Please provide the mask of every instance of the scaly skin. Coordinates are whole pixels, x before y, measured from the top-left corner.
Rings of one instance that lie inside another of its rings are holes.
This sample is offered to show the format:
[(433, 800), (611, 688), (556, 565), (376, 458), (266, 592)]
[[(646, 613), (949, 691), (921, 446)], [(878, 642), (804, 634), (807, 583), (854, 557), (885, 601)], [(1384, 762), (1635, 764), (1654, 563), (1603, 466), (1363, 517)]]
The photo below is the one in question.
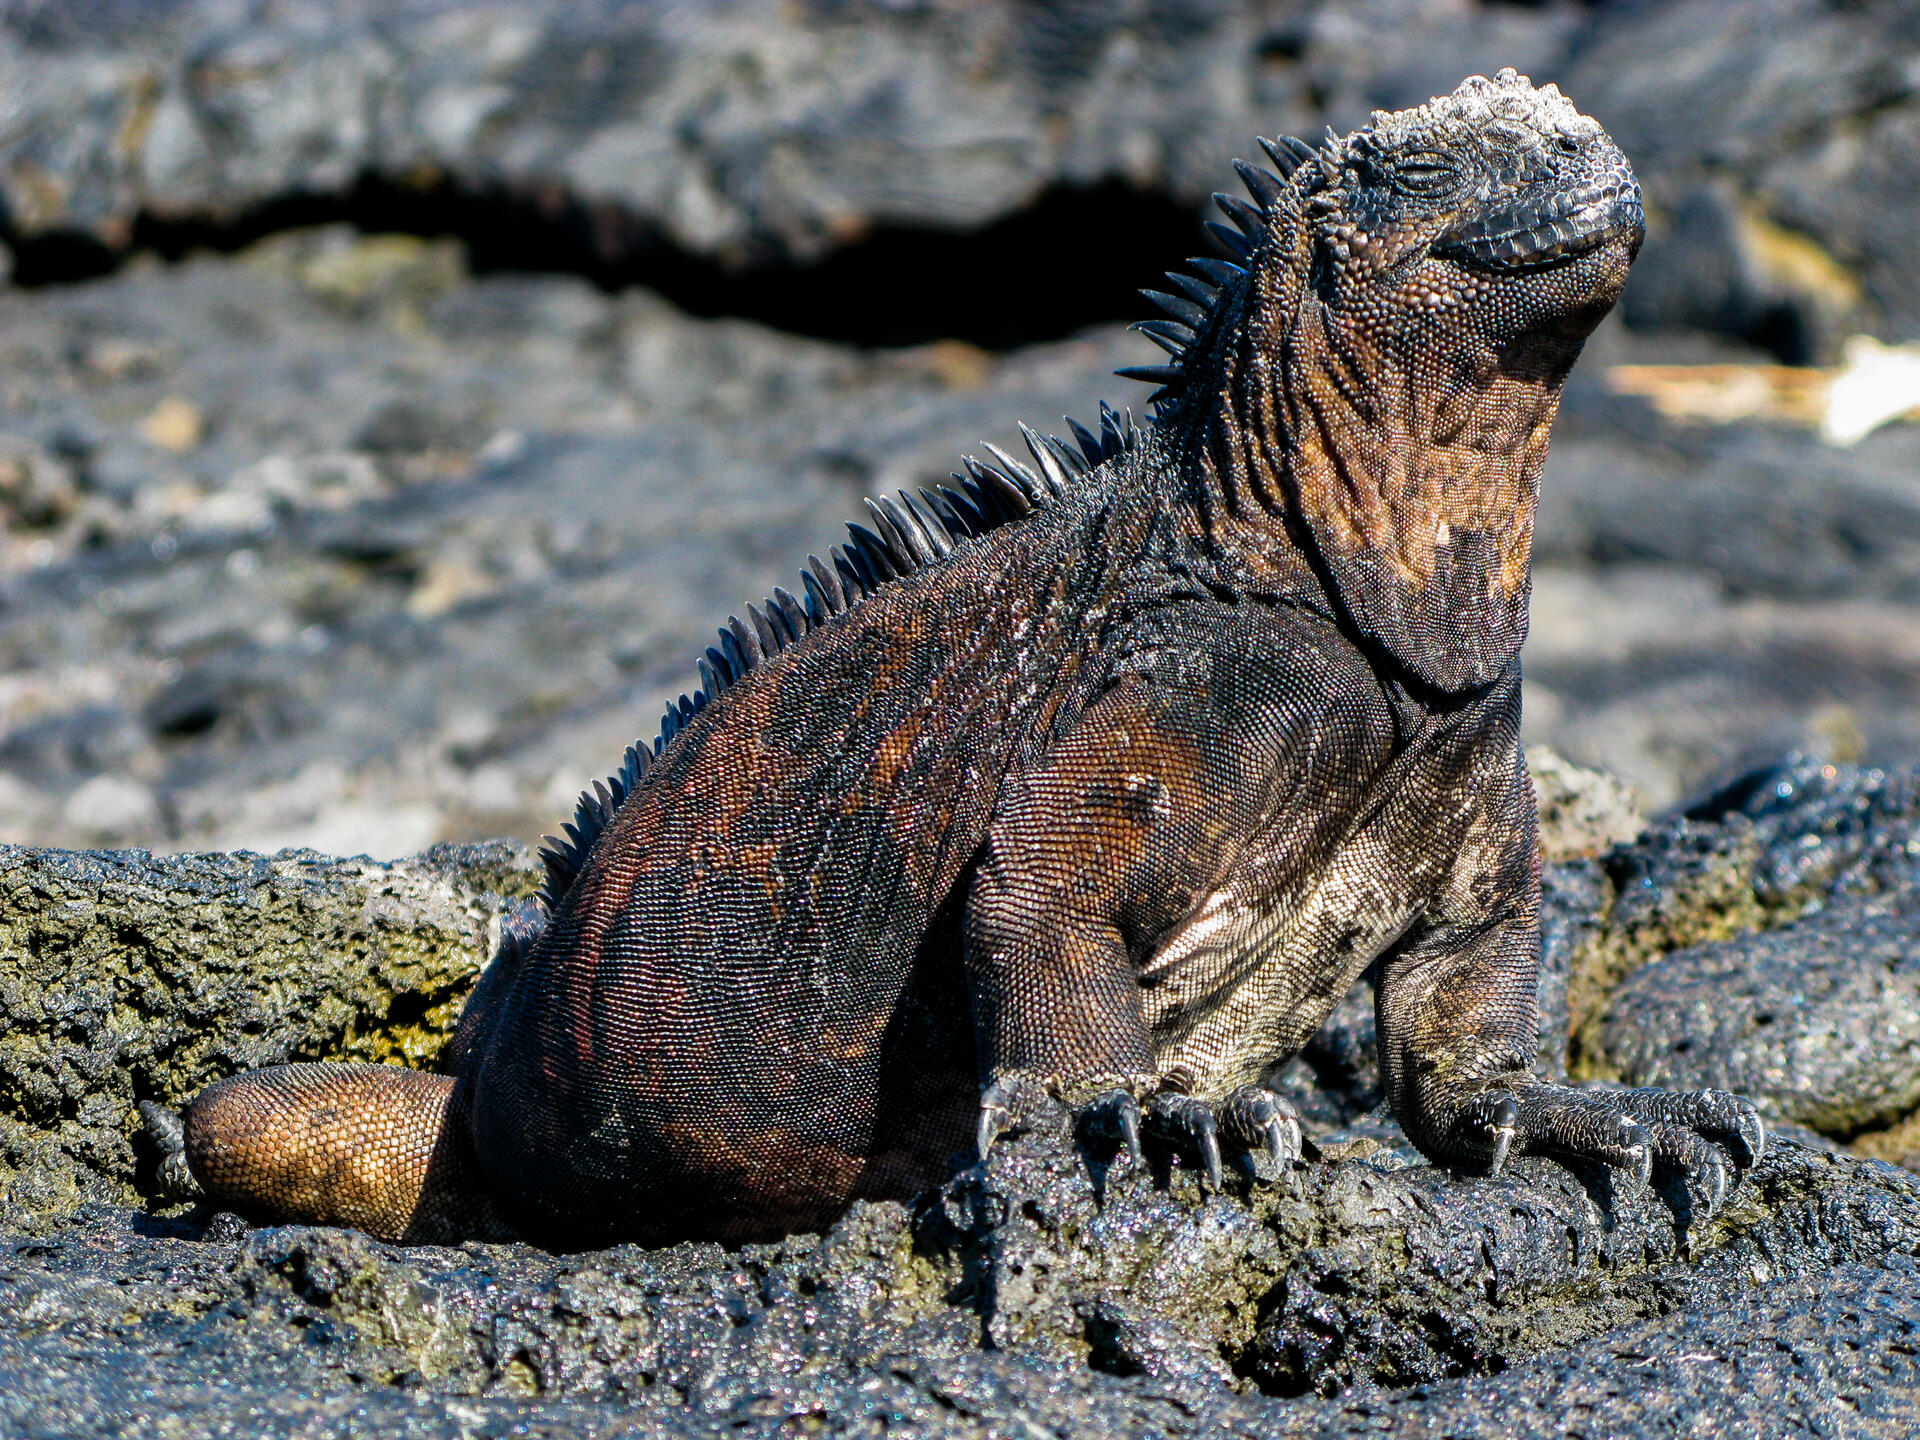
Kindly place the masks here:
[[(1090, 473), (1037, 446), (1047, 477), (978, 471), (946, 527), (892, 513), (809, 594), (737, 628), (709, 660), (707, 704), (672, 711), (653, 762), (581, 808), (579, 836), (555, 854), (551, 924), (525, 918), (468, 1007), (444, 1093), (418, 1104), (419, 1078), (368, 1068), (262, 1072), (218, 1085), (188, 1111), (184, 1155), (217, 1198), (411, 1238), (456, 1225), (448, 1196), (488, 1200), (526, 1234), (561, 1245), (706, 1236), (736, 1242), (827, 1224), (856, 1196), (905, 1196), (943, 1178), (969, 1144), (988, 1146), (1027, 1093), (1047, 1091), (1136, 1148), (1143, 1132), (1195, 1153), (1218, 1178), (1222, 1143), (1298, 1157), (1299, 1123), (1260, 1078), (1305, 1043), (1352, 982), (1374, 963), (1385, 1090), (1410, 1139), (1436, 1161), (1497, 1169), (1517, 1150), (1685, 1171), (1711, 1209), (1728, 1184), (1722, 1145), (1749, 1164), (1765, 1141), (1750, 1105), (1720, 1093), (1576, 1092), (1533, 1077), (1539, 906), (1534, 807), (1519, 748), (1520, 672), (1537, 482), (1560, 389), (1585, 337), (1617, 299), (1643, 232), (1638, 191), (1620, 151), (1556, 92), (1506, 72), (1327, 144), (1271, 147), (1283, 175), (1242, 167), (1258, 206), (1226, 201), (1243, 265), (1205, 262), (1155, 329), (1176, 355), (1145, 433), (1084, 442)], [(317, 1181), (289, 1135), (366, 1155), (365, 1174)]]

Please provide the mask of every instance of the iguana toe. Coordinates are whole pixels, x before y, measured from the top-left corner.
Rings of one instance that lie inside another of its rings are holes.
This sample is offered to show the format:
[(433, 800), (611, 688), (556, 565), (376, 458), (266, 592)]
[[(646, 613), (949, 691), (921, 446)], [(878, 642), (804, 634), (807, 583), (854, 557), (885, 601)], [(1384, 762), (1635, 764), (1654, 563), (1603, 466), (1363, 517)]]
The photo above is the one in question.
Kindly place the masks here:
[(1219, 1139), (1219, 1127), (1212, 1105), (1205, 1101), (1172, 1091), (1161, 1091), (1150, 1097), (1145, 1112), (1148, 1126), (1155, 1135), (1185, 1148), (1198, 1155), (1215, 1190), (1222, 1186), (1223, 1170)]
[(1123, 1088), (1116, 1088), (1105, 1092), (1078, 1109), (1076, 1117), (1078, 1127), (1087, 1133), (1119, 1140), (1136, 1162), (1142, 1157), (1141, 1131), (1142, 1113), (1138, 1100), (1131, 1092)]
[(1678, 1102), (1687, 1115), (1684, 1123), (1719, 1143), (1736, 1142), (1739, 1148), (1735, 1162), (1742, 1168), (1750, 1168), (1764, 1158), (1766, 1150), (1766, 1134), (1763, 1120), (1755, 1106), (1744, 1097), (1720, 1090), (1704, 1090), (1697, 1092), (1648, 1092)]
[(1233, 1092), (1217, 1109), (1222, 1132), (1248, 1150), (1263, 1149), (1274, 1165), (1287, 1168), (1302, 1157), (1303, 1133), (1299, 1115), (1289, 1100), (1264, 1086), (1248, 1084)]

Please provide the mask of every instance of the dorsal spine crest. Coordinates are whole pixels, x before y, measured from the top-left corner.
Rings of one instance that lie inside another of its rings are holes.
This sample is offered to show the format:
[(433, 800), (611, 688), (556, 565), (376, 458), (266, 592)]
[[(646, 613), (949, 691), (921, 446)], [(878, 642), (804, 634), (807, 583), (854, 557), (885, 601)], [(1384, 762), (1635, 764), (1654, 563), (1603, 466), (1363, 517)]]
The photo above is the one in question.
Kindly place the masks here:
[(561, 836), (546, 835), (539, 856), (547, 873), (537, 898), (550, 914), (567, 893), (601, 835), (683, 728), (745, 675), (829, 621), (852, 610), (883, 585), (945, 561), (963, 541), (1012, 522), (1067, 494), (1073, 482), (1137, 444), (1139, 435), (1130, 415), (1102, 404), (1099, 434), (1068, 418), (1077, 446), (1021, 426), (1021, 432), (1038, 472), (993, 444), (985, 445), (994, 465), (966, 456), (952, 486), (865, 500), (872, 528), (850, 521), (848, 541), (830, 550), (827, 561), (811, 554), (800, 576), (804, 600), (779, 585), (761, 605), (747, 605), (747, 621), (732, 615), (697, 661), (702, 687), (667, 705), (657, 737), (629, 745), (617, 774), (583, 792)]
[[(1198, 275), (1167, 272), (1167, 279), (1180, 294), (1148, 288), (1139, 292), (1170, 318), (1145, 320), (1132, 325), (1170, 355), (1168, 363), (1122, 367), (1114, 373), (1157, 386), (1148, 403), (1162, 408), (1177, 395), (1198, 340), (1208, 332), (1222, 299), (1243, 279), (1277, 209), (1294, 204), (1321, 180), (1321, 169), (1306, 162), (1333, 163), (1331, 151), (1323, 152), (1291, 136), (1257, 141), (1276, 168), (1270, 171), (1240, 159), (1233, 163), (1255, 204), (1227, 194), (1213, 195), (1214, 204), (1234, 225), (1207, 222), (1205, 227), (1234, 261), (1197, 257), (1187, 262)], [(1329, 134), (1332, 148), (1343, 143)]]

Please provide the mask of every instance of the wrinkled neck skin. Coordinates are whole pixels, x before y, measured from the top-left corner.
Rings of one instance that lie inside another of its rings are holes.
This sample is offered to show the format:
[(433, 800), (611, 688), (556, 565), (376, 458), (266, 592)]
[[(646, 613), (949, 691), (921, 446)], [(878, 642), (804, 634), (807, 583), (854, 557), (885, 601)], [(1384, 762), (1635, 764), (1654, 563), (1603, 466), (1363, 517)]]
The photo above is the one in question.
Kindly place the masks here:
[(1180, 501), (1198, 536), (1279, 584), (1301, 584), (1307, 566), (1335, 616), (1414, 690), (1458, 693), (1489, 686), (1513, 663), (1526, 634), (1531, 542), (1541, 469), (1562, 386), (1590, 324), (1528, 333), (1496, 345), (1482, 333), (1471, 310), (1433, 311), (1392, 305), (1373, 320), (1310, 286), (1312, 235), (1303, 220), (1286, 229), (1275, 224), (1256, 255), (1234, 314), (1221, 314), (1191, 366), (1172, 422), (1200, 483)]

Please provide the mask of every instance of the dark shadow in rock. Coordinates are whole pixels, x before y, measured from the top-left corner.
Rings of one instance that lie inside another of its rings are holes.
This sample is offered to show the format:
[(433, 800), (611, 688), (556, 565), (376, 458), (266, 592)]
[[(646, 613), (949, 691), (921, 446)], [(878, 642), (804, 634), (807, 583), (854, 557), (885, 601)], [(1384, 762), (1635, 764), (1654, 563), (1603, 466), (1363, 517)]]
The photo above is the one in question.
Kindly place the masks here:
[[(223, 220), (138, 218), (127, 250), (115, 252), (80, 230), (24, 235), (0, 223), (0, 239), (15, 250), (14, 283), (28, 288), (76, 282), (110, 273), (141, 251), (175, 262), (197, 251), (234, 253), (282, 231), (346, 222), (364, 233), (458, 238), (474, 272), (575, 273), (608, 291), (645, 285), (695, 316), (747, 318), (795, 334), (865, 346), (905, 346), (946, 339), (1002, 351), (1068, 336), (1094, 325), (1147, 317), (1137, 289), (1206, 247), (1192, 206), (1163, 192), (1110, 182), (1092, 186), (1050, 185), (1019, 211), (979, 228), (877, 225), (810, 265), (781, 260), (771, 243), (728, 264), (677, 247), (654, 227), (612, 208), (499, 189), (476, 191), (442, 183), (422, 188), (367, 174), (342, 193), (284, 195)], [(1066, 285), (1052, 256), (1073, 253), (1073, 282)]]
[(198, 1241), (226, 1241), (237, 1237), (223, 1230), (215, 1234), (215, 1223), (224, 1219), (238, 1222), (244, 1234), (245, 1222), (228, 1212), (215, 1211), (211, 1206), (198, 1206), (182, 1214), (169, 1216), (134, 1210), (126, 1215), (126, 1224), (133, 1234), (147, 1238)]

